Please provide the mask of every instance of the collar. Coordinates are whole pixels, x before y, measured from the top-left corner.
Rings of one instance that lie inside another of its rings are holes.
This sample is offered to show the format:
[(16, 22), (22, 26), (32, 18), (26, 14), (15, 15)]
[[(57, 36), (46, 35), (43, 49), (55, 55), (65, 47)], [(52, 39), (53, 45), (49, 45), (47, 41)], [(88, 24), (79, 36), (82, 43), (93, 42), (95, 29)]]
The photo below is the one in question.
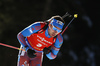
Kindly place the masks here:
[(45, 36), (49, 38), (51, 38), (51, 37), (48, 32), (48, 27), (45, 32)]

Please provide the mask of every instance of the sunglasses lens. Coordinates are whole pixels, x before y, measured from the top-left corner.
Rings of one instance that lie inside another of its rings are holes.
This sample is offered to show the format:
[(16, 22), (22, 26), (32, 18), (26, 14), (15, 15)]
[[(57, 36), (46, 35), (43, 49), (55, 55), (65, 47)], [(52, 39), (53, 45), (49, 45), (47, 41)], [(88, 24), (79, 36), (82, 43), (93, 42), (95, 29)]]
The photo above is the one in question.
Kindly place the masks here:
[(52, 25), (53, 26), (53, 30), (57, 31), (58, 33), (62, 31), (62, 30), (57, 29), (57, 28)]
[(63, 30), (57, 30), (58, 33), (62, 31)]

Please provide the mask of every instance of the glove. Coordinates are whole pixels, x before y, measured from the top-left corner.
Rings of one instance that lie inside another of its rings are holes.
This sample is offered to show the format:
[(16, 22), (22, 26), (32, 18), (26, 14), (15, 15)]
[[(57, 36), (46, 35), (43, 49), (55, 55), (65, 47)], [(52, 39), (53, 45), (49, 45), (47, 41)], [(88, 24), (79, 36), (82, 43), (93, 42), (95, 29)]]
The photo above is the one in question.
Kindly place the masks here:
[(34, 50), (30, 49), (27, 50), (27, 56), (30, 58), (32, 58), (36, 57), (36, 53), (35, 55), (36, 52)]
[(51, 52), (50, 48), (46, 48), (46, 46), (43, 50), (44, 53), (47, 54)]

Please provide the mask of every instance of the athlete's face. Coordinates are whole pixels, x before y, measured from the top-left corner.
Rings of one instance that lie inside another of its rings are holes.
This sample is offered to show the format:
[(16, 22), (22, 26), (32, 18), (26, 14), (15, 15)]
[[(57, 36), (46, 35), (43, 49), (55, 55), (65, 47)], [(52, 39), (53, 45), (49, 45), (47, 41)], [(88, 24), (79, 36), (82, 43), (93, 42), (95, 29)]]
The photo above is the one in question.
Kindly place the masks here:
[(62, 31), (59, 27), (54, 26), (51, 24), (49, 24), (49, 27), (48, 32), (51, 37), (54, 37)]

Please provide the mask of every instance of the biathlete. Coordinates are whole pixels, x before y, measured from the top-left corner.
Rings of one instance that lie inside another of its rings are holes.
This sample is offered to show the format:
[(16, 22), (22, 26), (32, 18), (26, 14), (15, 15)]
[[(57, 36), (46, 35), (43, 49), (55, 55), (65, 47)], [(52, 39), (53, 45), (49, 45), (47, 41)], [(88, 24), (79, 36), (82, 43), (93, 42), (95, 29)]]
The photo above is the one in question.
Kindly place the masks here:
[(52, 16), (54, 17), (50, 17), (52, 18), (48, 20), (43, 22), (44, 21), (36, 22), (34, 23), (29, 26), (20, 32), (18, 33), (17, 37), (21, 45), (21, 47), (19, 48), (26, 50), (24, 51), (20, 50), (18, 56), (18, 61), (17, 66), (42, 66), (43, 54), (44, 52), (46, 55), (50, 60), (55, 59), (60, 49), (63, 42), (63, 38), (61, 34), (64, 24), (65, 23), (61, 16)]

